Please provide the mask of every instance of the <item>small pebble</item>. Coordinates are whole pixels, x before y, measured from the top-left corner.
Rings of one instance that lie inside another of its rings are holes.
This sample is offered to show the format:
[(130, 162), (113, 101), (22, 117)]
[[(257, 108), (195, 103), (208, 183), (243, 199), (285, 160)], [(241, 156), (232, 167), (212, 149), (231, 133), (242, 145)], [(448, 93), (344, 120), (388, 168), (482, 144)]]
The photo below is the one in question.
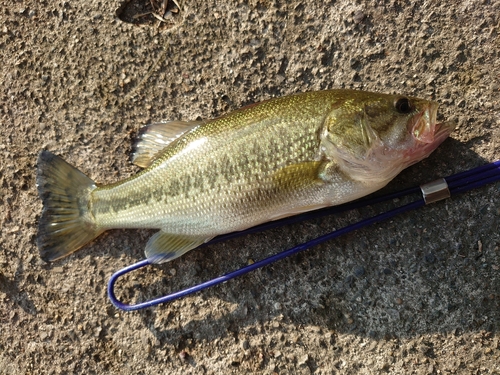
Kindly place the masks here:
[(352, 287), (354, 283), (355, 279), (354, 280), (354, 276), (350, 275), (345, 278), (345, 283), (350, 287)]
[(434, 263), (436, 260), (436, 256), (435, 258), (434, 254), (430, 253), (426, 255), (425, 254), (425, 258), (424, 256), (426, 262), (430, 263)]
[(388, 363), (384, 363), (380, 368), (380, 370), (387, 372), (390, 368), (390, 365)]
[(364, 20), (365, 16), (364, 12), (360, 10), (356, 11), (353, 17), (353, 21), (358, 24), (362, 22)]
[(398, 311), (394, 309), (387, 309), (386, 311), (388, 315), (392, 320), (396, 321), (400, 320), (400, 315)]
[(355, 276), (357, 277), (361, 277), (365, 275), (365, 268), (362, 266), (356, 266), (353, 271)]
[(299, 367), (300, 366), (304, 366), (307, 365), (307, 360), (308, 362), (309, 358), (308, 354), (306, 354), (300, 358), (297, 363)]

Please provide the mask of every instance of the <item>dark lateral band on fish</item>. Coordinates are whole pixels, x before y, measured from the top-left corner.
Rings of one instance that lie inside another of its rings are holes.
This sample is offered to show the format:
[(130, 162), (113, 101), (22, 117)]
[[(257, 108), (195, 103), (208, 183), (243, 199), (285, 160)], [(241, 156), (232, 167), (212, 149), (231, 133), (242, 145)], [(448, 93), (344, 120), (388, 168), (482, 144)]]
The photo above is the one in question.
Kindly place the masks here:
[(171, 260), (219, 235), (248, 228), (266, 222), (308, 211), (344, 203), (369, 194), (383, 187), (403, 169), (428, 156), (454, 130), (454, 123), (436, 123), (437, 103), (412, 97), (349, 90), (330, 90), (298, 94), (269, 100), (249, 106), (212, 120), (190, 122), (176, 121), (152, 124), (141, 130), (134, 149), (133, 162), (146, 169), (123, 181), (101, 187), (75, 168), (48, 151), (42, 151), (38, 157), (37, 185), (44, 207), (39, 224), (38, 245), (43, 259), (53, 261), (77, 250), (106, 230), (114, 228), (151, 228), (160, 230), (146, 244), (146, 256), (152, 262), (158, 263)]

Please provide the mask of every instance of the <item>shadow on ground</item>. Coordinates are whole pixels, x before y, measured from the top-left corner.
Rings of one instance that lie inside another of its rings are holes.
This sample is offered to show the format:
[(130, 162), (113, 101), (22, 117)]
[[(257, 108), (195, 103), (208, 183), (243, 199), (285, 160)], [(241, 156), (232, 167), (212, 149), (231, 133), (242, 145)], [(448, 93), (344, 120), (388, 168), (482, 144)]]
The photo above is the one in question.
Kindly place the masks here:
[[(253, 326), (261, 322), (278, 321), (282, 324), (319, 326), (326, 331), (348, 332), (372, 338), (415, 337), (426, 333), (474, 331), (478, 330), (495, 331), (500, 327), (500, 284), (494, 276), (498, 265), (500, 239), (497, 231), (500, 211), (499, 202), (482, 202), (482, 193), (487, 189), (498, 189), (498, 184), (474, 191), (347, 235), (193, 296), (188, 299), (136, 312), (161, 343), (174, 344), (180, 349), (189, 346), (190, 339), (211, 341), (233, 335), (236, 339), (243, 326)], [(146, 300), (185, 288), (244, 266), (250, 260), (255, 261), (325, 233), (332, 227), (337, 228), (404, 203), (405, 199), (373, 206), (244, 237), (194, 251), (170, 264), (150, 267), (123, 278), (117, 285), (117, 293), (123, 301)], [(379, 194), (395, 191), (484, 164), (484, 160), (469, 150), (468, 146), (450, 138), (427, 160), (406, 170)], [(138, 249), (152, 231), (141, 232), (141, 238), (133, 240), (130, 232), (119, 231), (108, 237), (128, 236), (131, 248)], [(194, 309), (209, 311), (208, 315), (199, 314), (198, 319), (185, 321), (181, 314), (186, 305)], [(130, 253), (140, 259), (140, 252), (134, 250)], [(113, 250), (113, 255), (119, 258), (120, 252)]]

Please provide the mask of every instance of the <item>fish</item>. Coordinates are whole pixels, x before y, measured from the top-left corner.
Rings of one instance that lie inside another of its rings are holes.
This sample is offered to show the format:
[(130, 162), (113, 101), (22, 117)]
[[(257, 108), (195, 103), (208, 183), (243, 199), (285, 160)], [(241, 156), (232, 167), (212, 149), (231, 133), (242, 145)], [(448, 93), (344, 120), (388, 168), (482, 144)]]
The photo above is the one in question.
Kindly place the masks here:
[(271, 99), (247, 106), (212, 120), (163, 122), (150, 124), (141, 129), (132, 156), (132, 162), (143, 169), (133, 176), (109, 185), (99, 185), (60, 157), (47, 150), (42, 150), (38, 155), (36, 183), (44, 207), (39, 221), (37, 243), (42, 260), (51, 262), (70, 254), (93, 240), (106, 230), (117, 228), (142, 228), (159, 229), (145, 245), (145, 255), (150, 263), (162, 263), (174, 259), (222, 234), (246, 229), (262, 223), (358, 199), (383, 187), (405, 168), (427, 157), (448, 137), (455, 127), (453, 121), (436, 122), (438, 103), (409, 96), (339, 89), (307, 92)]

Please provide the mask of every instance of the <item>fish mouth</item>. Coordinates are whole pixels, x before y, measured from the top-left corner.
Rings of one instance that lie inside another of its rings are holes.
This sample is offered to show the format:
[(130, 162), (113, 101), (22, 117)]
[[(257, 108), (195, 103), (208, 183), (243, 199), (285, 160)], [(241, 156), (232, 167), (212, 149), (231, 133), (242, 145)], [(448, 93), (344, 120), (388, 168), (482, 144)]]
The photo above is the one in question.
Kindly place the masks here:
[(430, 103), (428, 107), (424, 110), (416, 114), (413, 118), (409, 125), (409, 129), (413, 138), (417, 141), (421, 143), (433, 143), (434, 141), (436, 130), (436, 125), (437, 111), (438, 107), (437, 103)]
[(451, 121), (437, 122), (437, 117), (438, 103), (430, 103), (429, 107), (415, 115), (410, 124), (411, 134), (418, 144), (437, 144), (436, 147), (453, 131), (457, 124)]
[(455, 128), (457, 124), (455, 122), (451, 121), (447, 121), (435, 124), (434, 141), (438, 143), (439, 144), (447, 138)]
[(423, 111), (415, 115), (409, 127), (414, 143), (414, 144), (406, 155), (409, 165), (413, 164), (425, 158), (437, 148), (450, 134), (455, 128), (457, 124), (452, 121), (436, 122), (438, 103), (431, 103), (429, 107)]

